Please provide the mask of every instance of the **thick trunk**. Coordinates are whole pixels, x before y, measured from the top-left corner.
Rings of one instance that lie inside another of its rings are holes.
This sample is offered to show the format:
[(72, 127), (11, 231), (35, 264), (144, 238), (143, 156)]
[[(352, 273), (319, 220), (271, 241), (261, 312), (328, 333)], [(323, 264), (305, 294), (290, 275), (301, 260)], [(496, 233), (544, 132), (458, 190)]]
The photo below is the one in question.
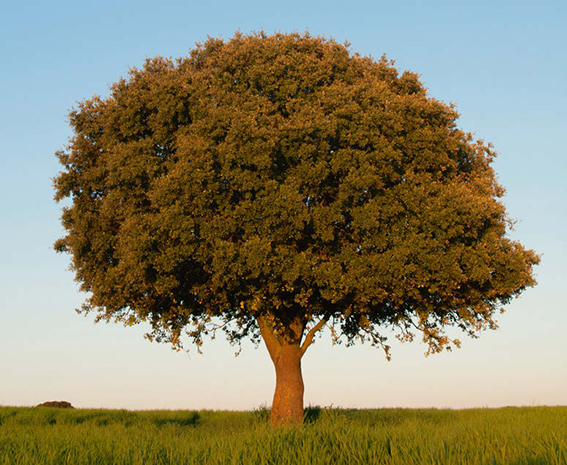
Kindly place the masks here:
[(271, 425), (280, 425), (301, 424), (303, 420), (303, 405), (304, 387), (301, 370), (301, 359), (303, 352), (300, 344), (305, 324), (296, 320), (287, 326), (285, 333), (279, 334), (275, 331), (273, 321), (260, 317), (258, 321), (262, 336), (274, 365), (276, 373), (276, 384), (271, 413)]
[(294, 424), (301, 424), (303, 421), (304, 405), (303, 407), (304, 391), (304, 386), (301, 369), (301, 354), (299, 342), (290, 344), (283, 344), (279, 351), (279, 355), (274, 363), (276, 374), (276, 384), (271, 413), (271, 421), (272, 425)]
[(276, 331), (274, 319), (264, 316), (258, 317), (257, 321), (264, 341), (275, 368), (276, 374), (276, 384), (271, 413), (271, 425), (285, 425), (302, 424), (304, 409), (303, 403), (304, 389), (301, 367), (301, 359), (306, 350), (313, 342), (313, 337), (328, 321), (330, 314), (324, 316), (308, 330), (302, 343), (302, 339), (306, 326), (305, 321), (299, 318), (289, 321), (280, 331)]

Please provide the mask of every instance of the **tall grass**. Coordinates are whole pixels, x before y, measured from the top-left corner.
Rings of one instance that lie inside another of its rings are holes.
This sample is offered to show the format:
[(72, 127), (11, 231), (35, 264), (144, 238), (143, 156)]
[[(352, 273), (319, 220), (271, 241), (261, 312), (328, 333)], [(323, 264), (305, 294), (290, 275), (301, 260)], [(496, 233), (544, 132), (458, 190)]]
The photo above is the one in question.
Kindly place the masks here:
[(567, 464), (567, 407), (542, 407), (462, 410), (402, 409), (360, 410), (311, 408), (307, 410), (305, 426), (298, 428), (270, 428), (269, 411), (264, 408), (252, 412), (71, 410), (4, 407), (0, 409), (0, 464), (116, 463), (133, 464), (207, 463), (234, 464), (413, 464), (528, 463)]

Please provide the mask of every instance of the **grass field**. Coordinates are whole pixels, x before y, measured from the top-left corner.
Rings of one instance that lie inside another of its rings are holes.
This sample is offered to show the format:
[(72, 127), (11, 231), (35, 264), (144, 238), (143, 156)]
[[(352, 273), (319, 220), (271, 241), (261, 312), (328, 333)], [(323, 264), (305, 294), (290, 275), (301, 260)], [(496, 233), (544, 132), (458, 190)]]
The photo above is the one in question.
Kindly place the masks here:
[(311, 408), (306, 411), (306, 424), (301, 428), (269, 428), (269, 410), (261, 409), (251, 412), (201, 411), (139, 411), (0, 407), (0, 463), (83, 464), (134, 464), (205, 463), (240, 464), (420, 464), (499, 463), (522, 464), (530, 463), (567, 464), (567, 407), (541, 407), (463, 410), (405, 409), (357, 410)]

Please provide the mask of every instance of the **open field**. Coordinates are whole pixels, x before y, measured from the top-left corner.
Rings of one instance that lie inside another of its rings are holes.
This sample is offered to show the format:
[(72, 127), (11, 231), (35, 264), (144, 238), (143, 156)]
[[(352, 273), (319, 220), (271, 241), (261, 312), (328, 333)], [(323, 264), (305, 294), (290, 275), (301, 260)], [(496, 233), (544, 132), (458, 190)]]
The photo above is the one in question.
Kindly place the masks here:
[(251, 412), (203, 411), (138, 411), (2, 407), (0, 411), (0, 463), (80, 464), (85, 463), (146, 463), (159, 464), (180, 463), (325, 464), (382, 463), (387, 464), (530, 463), (567, 464), (567, 407), (539, 407), (461, 410), (405, 409), (360, 410), (311, 408), (306, 411), (306, 423), (303, 428), (271, 429), (268, 424), (269, 410), (261, 409)]

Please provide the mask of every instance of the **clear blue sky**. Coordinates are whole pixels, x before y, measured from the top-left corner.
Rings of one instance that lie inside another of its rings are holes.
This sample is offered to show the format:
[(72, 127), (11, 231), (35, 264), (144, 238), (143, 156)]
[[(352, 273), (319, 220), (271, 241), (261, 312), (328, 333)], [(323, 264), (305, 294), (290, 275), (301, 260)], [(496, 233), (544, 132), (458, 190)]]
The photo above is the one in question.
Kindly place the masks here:
[(484, 333), (478, 341), (464, 337), (462, 350), (424, 358), (425, 346), (393, 343), (393, 360), (387, 363), (380, 351), (367, 347), (332, 347), (326, 334), (311, 348), (303, 361), (307, 403), (349, 407), (426, 406), (455, 408), (512, 405), (567, 405), (567, 199), (565, 134), (567, 126), (567, 3), (563, 0), (522, 1), (448, 1), (442, 0), (346, 1), (101, 1), (33, 1), (0, 3), (0, 405), (33, 405), (46, 400), (68, 400), (78, 407), (251, 409), (272, 400), (275, 376), (265, 348), (246, 345), (239, 358), (222, 338), (205, 344), (205, 355), (179, 353), (141, 338), (146, 328), (94, 323), (73, 311), (83, 300), (68, 268), (69, 257), (54, 254), (51, 243), (62, 234), (50, 179), (60, 170), (53, 153), (64, 146), (71, 134), (65, 115), (77, 102), (95, 94), (106, 95), (110, 84), (152, 55), (180, 57), (209, 35), (229, 38), (237, 31), (305, 31), (350, 42), (354, 51), (377, 58), (386, 53), (400, 68), (419, 72), (432, 97), (458, 104), (461, 127), (494, 144), (500, 155), (494, 165), (507, 191), (505, 202), (511, 217), (520, 220), (512, 236), (544, 256), (537, 270), (539, 285), (509, 305), (500, 319), (500, 330)]

